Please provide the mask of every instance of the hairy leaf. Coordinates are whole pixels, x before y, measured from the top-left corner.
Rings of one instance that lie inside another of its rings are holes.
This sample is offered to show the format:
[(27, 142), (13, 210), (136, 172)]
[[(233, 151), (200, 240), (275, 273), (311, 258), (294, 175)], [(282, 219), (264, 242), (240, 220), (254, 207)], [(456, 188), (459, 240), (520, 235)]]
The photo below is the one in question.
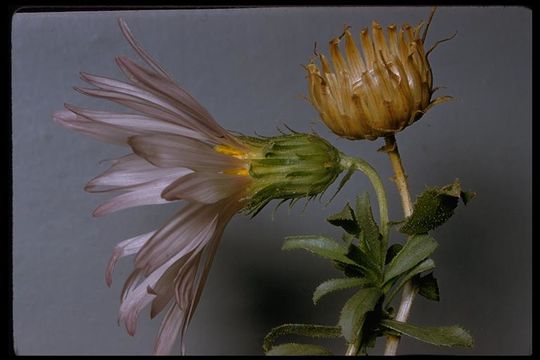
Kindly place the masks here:
[(477, 194), (474, 192), (466, 192), (462, 191), (460, 194), (462, 200), (465, 206), (466, 205), (472, 200), (472, 199), (476, 197)]
[(385, 302), (390, 303), (394, 297), (398, 292), (404, 285), (404, 284), (415, 276), (421, 273), (435, 268), (435, 262), (431, 259), (426, 259), (414, 267), (408, 272), (401, 276), (389, 293), (386, 296)]
[(351, 265), (336, 261), (334, 263), (336, 269), (343, 272), (346, 277), (353, 278), (364, 278), (366, 275), (364, 269), (361, 268), (356, 265)]
[(365, 251), (374, 261), (377, 264), (382, 265), (383, 261), (381, 247), (381, 237), (378, 226), (373, 217), (372, 211), (368, 194), (366, 193), (358, 196), (356, 207), (356, 216), (362, 232), (362, 236), (361, 249)]
[(347, 171), (347, 172), (343, 177), (340, 182), (336, 191), (332, 197), (328, 200), (327, 204), (329, 204), (342, 189), (344, 186), (350, 179), (355, 172), (356, 170), (354, 166), (351, 166)]
[(382, 269), (380, 265), (376, 261), (376, 260), (366, 253), (360, 248), (354, 244), (350, 244), (348, 248), (347, 257), (355, 262), (360, 269), (362, 269), (364, 275), (373, 281), (373, 282), (378, 283), (382, 280)]
[(418, 288), (419, 294), (428, 299), (435, 301), (439, 301), (440, 299), (438, 283), (436, 277), (435, 279), (432, 272), (415, 280), (415, 283)]
[(380, 326), (380, 322), (382, 314), (382, 309), (380, 305), (382, 305), (379, 301), (378, 303), (373, 311), (367, 313), (361, 333), (361, 337), (360, 342), (361, 345), (359, 350), (358, 355), (368, 355), (368, 350), (376, 345), (377, 338), (384, 335)]
[(297, 236), (287, 237), (282, 247), (282, 250), (303, 249), (325, 258), (341, 262), (346, 264), (355, 265), (355, 262), (345, 256), (347, 249), (332, 239), (316, 235), (305, 235), (303, 236)]
[(468, 331), (457, 325), (444, 327), (437, 327), (419, 326), (392, 320), (382, 320), (381, 325), (388, 328), (421, 341), (440, 346), (457, 347), (473, 347), (473, 340)]
[(386, 255), (385, 264), (388, 264), (399, 252), (403, 247), (403, 245), (397, 243), (392, 245), (388, 248)]
[(327, 218), (327, 221), (331, 224), (342, 228), (348, 233), (354, 235), (359, 235), (360, 229), (353, 210), (348, 203), (347, 203), (343, 209), (338, 213), (332, 215)]
[(423, 260), (430, 256), (436, 248), (438, 244), (433, 238), (427, 235), (417, 235), (410, 237), (401, 250), (392, 260), (388, 265), (385, 273), (384, 282), (385, 283), (395, 277), (411, 269)]
[[(441, 187), (435, 187), (425, 190), (416, 200), (412, 215), (406, 219), (405, 223), (400, 227), (400, 231), (408, 235), (423, 234), (445, 223), (453, 214), (454, 210), (458, 206), (458, 201), (462, 195), (459, 181), (457, 180), (452, 184)], [(465, 202), (471, 199), (470, 195), (465, 195)]]
[(332, 353), (327, 349), (321, 346), (308, 344), (292, 343), (284, 343), (286, 344), (277, 345), (273, 347), (268, 351), (267, 350), (266, 355), (273, 356), (296, 355), (332, 355)]
[(315, 290), (313, 296), (313, 303), (316, 305), (319, 300), (324, 296), (332, 292), (343, 290), (355, 287), (363, 287), (367, 286), (372, 285), (372, 282), (364, 278), (350, 277), (352, 278), (344, 278), (334, 279), (328, 280), (320, 284)]
[(356, 339), (363, 324), (367, 312), (373, 310), (379, 299), (382, 294), (381, 289), (374, 287), (361, 289), (347, 301), (341, 311), (339, 322), (342, 334), (350, 344)]
[(284, 324), (272, 329), (265, 337), (263, 343), (263, 349), (265, 352), (269, 351), (273, 343), (279, 336), (288, 335), (299, 335), (317, 338), (332, 338), (341, 336), (341, 329), (337, 326), (330, 326), (307, 324)]

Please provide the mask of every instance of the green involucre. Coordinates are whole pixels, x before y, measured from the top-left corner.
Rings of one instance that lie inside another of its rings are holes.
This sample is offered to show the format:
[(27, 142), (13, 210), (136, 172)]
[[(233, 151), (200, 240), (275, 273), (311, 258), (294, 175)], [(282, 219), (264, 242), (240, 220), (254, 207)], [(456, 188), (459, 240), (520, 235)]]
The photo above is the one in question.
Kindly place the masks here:
[(245, 136), (241, 137), (242, 142), (252, 149), (249, 161), (249, 175), (253, 179), (253, 183), (245, 198), (246, 204), (243, 211), (254, 216), (269, 202), (274, 199), (294, 200), (304, 197), (312, 198), (323, 193), (344, 169), (340, 164), (340, 152), (325, 140), (313, 134), (293, 133), (281, 136), (265, 138), (249, 137)]

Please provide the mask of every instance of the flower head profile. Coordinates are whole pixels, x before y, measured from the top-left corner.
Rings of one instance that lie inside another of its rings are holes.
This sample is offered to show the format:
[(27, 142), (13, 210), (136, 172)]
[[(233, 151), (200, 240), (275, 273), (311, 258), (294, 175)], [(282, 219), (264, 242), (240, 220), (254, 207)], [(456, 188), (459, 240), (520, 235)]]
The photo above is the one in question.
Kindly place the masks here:
[(106, 283), (111, 286), (113, 270), (118, 259), (134, 254), (134, 269), (123, 285), (118, 321), (125, 325), (129, 334), (134, 335), (138, 316), (144, 307), (149, 306), (151, 318), (166, 310), (156, 339), (155, 354), (168, 354), (178, 336), (181, 341), (196, 308), (224, 228), (233, 215), (241, 211), (254, 215), (273, 199), (294, 199), (314, 196), (325, 191), (342, 170), (339, 151), (317, 135), (294, 133), (269, 138), (234, 135), (220, 126), (202, 105), (176, 84), (163, 68), (137, 43), (124, 21), (120, 20), (120, 27), (127, 40), (149, 67), (144, 67), (123, 56), (116, 59), (117, 64), (127, 79), (123, 81), (82, 73), (82, 78), (94, 88), (75, 88), (83, 94), (111, 101), (128, 108), (129, 112), (100, 111), (85, 109), (66, 104), (65, 109), (54, 114), (54, 120), (64, 126), (104, 141), (130, 147), (130, 153), (113, 161), (110, 168), (87, 184), (85, 189), (90, 192), (121, 192), (94, 210), (94, 215), (100, 216), (131, 207), (184, 200), (187, 204), (163, 225), (154, 231), (122, 241), (115, 248), (106, 271)]
[[(323, 121), (335, 134), (348, 139), (365, 139), (372, 140), (399, 132), (416, 121), (434, 105), (449, 100), (448, 96), (431, 99), (434, 92), (432, 71), (427, 57), (435, 46), (425, 52), (424, 44), (429, 22), (425, 26), (422, 22), (414, 28), (406, 24), (399, 29), (394, 25), (389, 25), (385, 32), (380, 24), (373, 22), (370, 35), (367, 28), (360, 31), (360, 51), (349, 28), (340, 36), (330, 41), (331, 64), (323, 54), (319, 54), (321, 69), (313, 61), (307, 66), (309, 93), (309, 100), (319, 113)], [(342, 56), (339, 45), (343, 38), (345, 43), (345, 52)]]

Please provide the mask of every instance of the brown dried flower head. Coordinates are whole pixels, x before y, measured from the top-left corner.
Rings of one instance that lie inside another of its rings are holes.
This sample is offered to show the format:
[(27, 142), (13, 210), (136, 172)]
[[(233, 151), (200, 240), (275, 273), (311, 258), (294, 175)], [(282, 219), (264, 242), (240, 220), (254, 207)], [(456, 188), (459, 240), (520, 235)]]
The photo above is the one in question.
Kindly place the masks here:
[[(306, 66), (309, 84), (309, 100), (319, 112), (323, 121), (335, 134), (348, 139), (365, 139), (372, 140), (399, 132), (417, 120), (434, 105), (450, 100), (449, 95), (430, 100), (434, 92), (432, 72), (427, 56), (439, 43), (448, 39), (440, 40), (428, 51), (424, 51), (424, 42), (429, 22), (425, 26), (422, 22), (413, 28), (406, 24), (399, 29), (394, 25), (387, 26), (386, 39), (382, 26), (373, 21), (371, 37), (367, 28), (360, 31), (361, 54), (348, 27), (341, 36), (330, 41), (330, 51), (332, 66), (324, 55), (319, 54), (321, 69), (312, 61)], [(340, 52), (339, 43), (344, 38), (345, 44), (345, 56)], [(419, 34), (424, 27), (423, 36)]]

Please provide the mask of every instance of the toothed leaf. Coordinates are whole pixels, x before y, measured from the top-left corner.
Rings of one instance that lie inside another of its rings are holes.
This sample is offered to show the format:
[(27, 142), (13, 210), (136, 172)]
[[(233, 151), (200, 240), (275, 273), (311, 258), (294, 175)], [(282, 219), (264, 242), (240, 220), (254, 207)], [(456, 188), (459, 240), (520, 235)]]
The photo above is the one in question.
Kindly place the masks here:
[(466, 205), (471, 201), (471, 200), (475, 198), (477, 194), (474, 192), (466, 192), (462, 191), (460, 194), (460, 196), (465, 206)]
[[(399, 228), (400, 232), (408, 235), (423, 234), (438, 227), (443, 224), (452, 216), (460, 198), (462, 193), (459, 181), (457, 180), (452, 184), (441, 187), (433, 187), (423, 192), (417, 199), (414, 205), (414, 209), (412, 215), (406, 219), (405, 223)], [(465, 195), (465, 202), (471, 199), (471, 195)]]
[(438, 301), (440, 300), (439, 290), (438, 283), (436, 277), (435, 279), (432, 272), (428, 274), (415, 280), (415, 283), (418, 288), (418, 293), (429, 300)]
[(268, 352), (277, 338), (284, 335), (298, 335), (316, 338), (333, 338), (341, 336), (341, 329), (337, 326), (330, 326), (307, 324), (284, 324), (272, 329), (265, 337), (263, 343), (263, 351)]
[(362, 278), (357, 278), (353, 277), (351, 278), (344, 278), (334, 279), (328, 280), (320, 284), (315, 290), (313, 296), (313, 303), (316, 305), (319, 300), (324, 296), (332, 292), (343, 290), (355, 287), (363, 287), (367, 286), (372, 285), (372, 282), (366, 279)]
[(356, 265), (363, 271), (363, 274), (374, 282), (378, 282), (382, 280), (382, 269), (376, 261), (377, 260), (373, 258), (368, 254), (367, 254), (360, 248), (354, 244), (350, 244), (346, 255), (349, 259), (353, 260)]
[(383, 261), (381, 249), (381, 237), (378, 226), (373, 217), (369, 197), (367, 193), (365, 193), (357, 197), (356, 212), (356, 217), (362, 233), (361, 249), (371, 257), (376, 264), (382, 264)]
[(392, 245), (388, 248), (386, 255), (385, 264), (388, 264), (397, 254), (402, 249), (403, 245), (397, 243)]
[(401, 276), (389, 293), (388, 293), (385, 300), (389, 303), (404, 285), (408, 281), (417, 275), (423, 272), (431, 270), (435, 268), (435, 262), (431, 259), (426, 259), (414, 267), (408, 272)]
[(348, 233), (354, 235), (358, 235), (360, 229), (358, 224), (353, 210), (347, 202), (345, 207), (338, 213), (332, 215), (327, 218), (327, 221), (331, 224), (342, 228)]
[(347, 301), (341, 311), (339, 322), (342, 334), (350, 344), (357, 338), (357, 337), (366, 317), (366, 313), (373, 310), (379, 299), (382, 294), (381, 290), (379, 288), (371, 287), (369, 288), (361, 289)]
[(302, 236), (295, 236), (287, 237), (282, 247), (282, 250), (303, 249), (325, 258), (351, 265), (355, 265), (355, 262), (345, 256), (347, 249), (342, 245), (332, 239), (316, 235), (304, 235)]
[(396, 331), (400, 333), (424, 342), (439, 346), (458, 347), (473, 347), (473, 339), (469, 332), (463, 328), (457, 325), (444, 327), (437, 327), (419, 326), (392, 320), (382, 320), (380, 325)]
[(287, 343), (285, 344), (277, 345), (271, 348), (265, 355), (272, 356), (297, 355), (332, 355), (332, 353), (327, 349), (321, 346), (308, 344), (292, 343)]
[(387, 267), (384, 278), (384, 283), (385, 283), (393, 278), (402, 274), (411, 269), (419, 263), (431, 255), (438, 245), (436, 241), (431, 237), (427, 235), (416, 235), (411, 237), (410, 237), (403, 247), (392, 260)]
[(355, 172), (357, 170), (353, 166), (348, 169), (346, 174), (345, 174), (341, 180), (335, 193), (334, 194), (327, 203), (329, 204), (342, 189), (344, 186), (350, 179)]

